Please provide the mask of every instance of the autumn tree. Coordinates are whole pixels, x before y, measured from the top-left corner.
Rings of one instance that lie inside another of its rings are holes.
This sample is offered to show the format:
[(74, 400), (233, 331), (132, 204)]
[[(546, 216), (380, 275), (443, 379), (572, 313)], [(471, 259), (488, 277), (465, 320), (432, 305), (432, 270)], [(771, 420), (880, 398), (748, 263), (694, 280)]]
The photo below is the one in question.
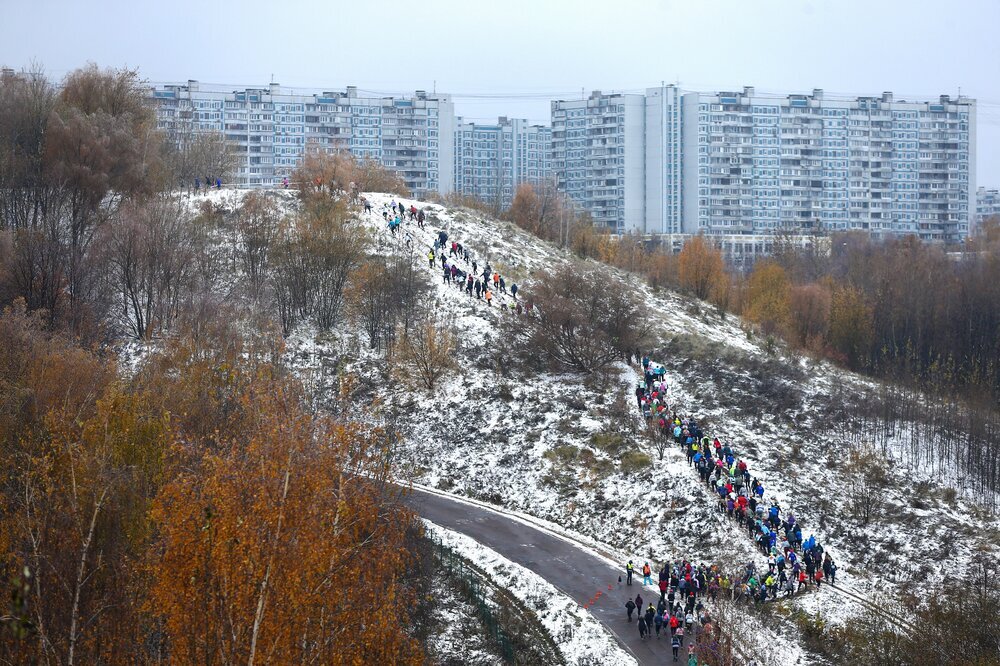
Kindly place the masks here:
[(535, 235), (547, 240), (558, 241), (565, 236), (561, 228), (565, 223), (566, 213), (564, 201), (552, 183), (546, 183), (537, 186), (527, 183), (518, 186), (508, 213), (509, 218), (518, 226)]
[(697, 235), (688, 240), (684, 245), (678, 258), (678, 275), (681, 286), (690, 291), (696, 298), (707, 300), (720, 286), (725, 278), (725, 269), (721, 252), (710, 244), (703, 236)]
[(9, 463), (0, 473), (0, 544), (4, 547), (0, 579), (7, 581), (15, 571), (30, 581), (24, 603), (32, 629), (13, 646), (0, 634), (0, 655), (12, 656), (13, 663), (105, 663), (139, 658), (141, 619), (133, 602), (142, 591), (141, 578), (132, 565), (141, 558), (146, 546), (146, 515), (169, 437), (169, 422), (139, 394), (131, 393), (115, 377), (114, 369), (59, 335), (44, 333), (37, 318), (8, 308), (0, 319), (0, 346), (12, 352), (3, 356), (0, 402), (4, 406), (0, 430), (3, 459)]
[(750, 276), (747, 291), (747, 302), (744, 314), (748, 319), (758, 325), (765, 334), (783, 333), (790, 324), (790, 305), (791, 285), (783, 268), (774, 262), (764, 260), (757, 264)]
[(860, 290), (850, 286), (843, 286), (834, 290), (831, 301), (829, 341), (833, 350), (840, 354), (849, 367), (860, 368), (866, 364), (871, 349), (873, 332), (873, 313)]
[(302, 196), (307, 199), (317, 195), (329, 196), (349, 193), (357, 175), (357, 164), (355, 158), (346, 150), (330, 151), (315, 145), (308, 145), (292, 177)]
[(409, 191), (400, 175), (372, 158), (357, 158), (346, 150), (329, 150), (316, 146), (309, 146), (292, 177), (303, 199), (315, 201), (317, 197), (345, 197), (352, 200), (359, 192), (386, 192), (404, 196), (411, 196)]
[(790, 300), (789, 304), (791, 325), (790, 332), (793, 337), (793, 342), (799, 346), (821, 351), (828, 332), (831, 307), (831, 293), (827, 287), (815, 283), (792, 287), (790, 293)]
[(224, 438), (211, 453), (187, 446), (176, 449), (177, 470), (158, 496), (152, 514), (163, 544), (152, 552), (149, 611), (162, 621), (172, 660), (184, 663), (227, 661), (246, 663), (420, 663), (422, 656), (413, 639), (399, 629), (398, 618), (412, 603), (399, 575), (407, 555), (402, 545), (410, 516), (397, 502), (389, 477), (392, 439), (379, 432), (312, 417), (302, 409), (300, 389), (274, 374), (265, 374), (247, 384), (255, 408), (240, 438)]
[(377, 160), (370, 157), (364, 157), (357, 161), (355, 172), (355, 183), (357, 191), (364, 192), (381, 192), (394, 194), (404, 197), (410, 197), (411, 193), (405, 182), (399, 173), (387, 167)]

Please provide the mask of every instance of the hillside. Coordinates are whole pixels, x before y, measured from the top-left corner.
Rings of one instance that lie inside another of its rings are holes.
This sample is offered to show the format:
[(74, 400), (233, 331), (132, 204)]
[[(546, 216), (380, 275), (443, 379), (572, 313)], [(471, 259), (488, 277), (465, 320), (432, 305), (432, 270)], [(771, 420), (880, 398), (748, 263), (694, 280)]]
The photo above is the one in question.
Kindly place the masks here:
[[(477, 212), (408, 201), (428, 213), (424, 230), (409, 221), (393, 235), (380, 214), (393, 197), (371, 193), (372, 214), (357, 214), (382, 253), (409, 255), (433, 285), (424, 297), (459, 337), (458, 367), (430, 393), (366, 345), (363, 334), (347, 325), (325, 335), (300, 325), (288, 339), (287, 359), (314, 384), (319, 402), (331, 401), (345, 372), (361, 377), (352, 408), (370, 418), (394, 421), (405, 438), (396, 454), (413, 481), (533, 515), (610, 545), (640, 561), (685, 558), (737, 568), (749, 560), (765, 562), (746, 532), (716, 511), (716, 497), (701, 483), (678, 446), (667, 446), (662, 454), (639, 433), (643, 425), (632, 391), (642, 376), (636, 364), (618, 363), (610, 374), (590, 377), (550, 373), (529, 373), (508, 362), (499, 324), (516, 316), (512, 297), (498, 293), (491, 307), (442, 280), (439, 261), (431, 268), (426, 255), (440, 230), (469, 250), (481, 271), (485, 262), (520, 287), (521, 302), (530, 297), (532, 280), (575, 257), (503, 221), (489, 219)], [(865, 432), (856, 432), (850, 414), (875, 386), (870, 380), (792, 353), (745, 330), (739, 320), (677, 293), (651, 290), (636, 276), (619, 273), (641, 298), (655, 334), (648, 356), (666, 367), (671, 409), (696, 417), (707, 434), (732, 445), (766, 489), (765, 500), (794, 513), (806, 535), (814, 535), (839, 564), (838, 591), (826, 589), (788, 603), (840, 623), (864, 609), (854, 596), (905, 594), (950, 575), (976, 551), (995, 553), (1000, 540), (1000, 521), (983, 507), (997, 504), (963, 491), (959, 472), (939, 465), (914, 467), (905, 464), (915, 423), (900, 423), (882, 448), (867, 447)], [(231, 211), (239, 194), (213, 193), (220, 207)], [(791, 623), (778, 623), (768, 630), (794, 637)], [(285, 208), (296, 206), (289, 192), (277, 192)]]

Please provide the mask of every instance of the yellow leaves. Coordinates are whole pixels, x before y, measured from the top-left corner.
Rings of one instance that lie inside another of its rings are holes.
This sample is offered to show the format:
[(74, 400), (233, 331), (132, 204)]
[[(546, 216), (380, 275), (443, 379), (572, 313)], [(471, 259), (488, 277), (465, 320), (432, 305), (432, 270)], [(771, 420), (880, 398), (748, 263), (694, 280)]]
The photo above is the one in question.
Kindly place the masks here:
[(724, 285), (726, 278), (725, 268), (722, 256), (719, 250), (713, 246), (702, 236), (698, 235), (688, 240), (684, 245), (678, 257), (678, 265), (679, 279), (682, 286), (690, 291), (699, 299), (706, 300), (718, 292)]
[[(365, 632), (362, 622), (371, 618), (352, 609), (374, 609), (372, 617), (382, 617), (381, 603), (388, 597), (405, 613), (411, 600), (394, 576), (406, 563), (405, 534), (412, 518), (379, 489), (387, 474), (384, 431), (314, 417), (303, 407), (301, 387), (237, 345), (216, 346), (208, 339), (170, 342), (176, 347), (153, 361), (135, 383), (127, 383), (90, 354), (43, 334), (22, 316), (5, 314), (0, 320), (0, 348), (12, 350), (0, 359), (0, 404), (25, 407), (0, 411), (0, 437), (14, 464), (3, 468), (0, 489), (0, 570), (31, 563), (45, 596), (31, 599), (54, 645), (66, 644), (74, 580), (80, 580), (79, 617), (91, 618), (77, 644), (80, 663), (140, 662), (137, 652), (160, 640), (171, 662), (245, 661), (262, 592), (268, 598), (259, 617), (259, 645), (267, 646), (269, 663), (316, 662), (417, 663), (420, 653), (403, 631)], [(21, 394), (32, 396), (28, 406), (16, 401)], [(160, 638), (148, 636), (149, 627), (159, 627)], [(0, 640), (0, 662), (10, 653)]]
[[(240, 425), (241, 438), (231, 440), (211, 455), (191, 449), (178, 465), (199, 470), (197, 474), (177, 475), (162, 490), (153, 514), (163, 538), (163, 551), (149, 563), (153, 582), (148, 609), (162, 619), (170, 636), (191, 638), (171, 641), (177, 662), (203, 661), (220, 650), (245, 661), (256, 618), (260, 615), (258, 646), (269, 645), (272, 663), (288, 663), (311, 657), (322, 663), (337, 663), (343, 655), (367, 654), (395, 662), (394, 654), (413, 651), (408, 638), (397, 632), (358, 646), (352, 635), (365, 633), (346, 609), (373, 606), (371, 586), (382, 594), (398, 583), (380, 580), (381, 573), (368, 570), (368, 563), (375, 553), (389, 565), (402, 562), (402, 537), (408, 520), (400, 509), (383, 504), (377, 492), (367, 490), (367, 478), (338, 474), (347, 459), (368, 467), (366, 451), (378, 451), (378, 436), (356, 426), (311, 418), (294, 398), (295, 391), (278, 380), (253, 380), (244, 390), (244, 398), (252, 393), (253, 418)], [(204, 622), (191, 637), (190, 607), (205, 609)], [(355, 585), (363, 567), (369, 584)], [(287, 627), (297, 627), (310, 636), (291, 635)], [(206, 506), (212, 507), (210, 521), (203, 515)], [(330, 623), (348, 631), (331, 632)], [(260, 607), (261, 594), (269, 600)]]
[(759, 325), (765, 334), (784, 333), (790, 324), (790, 307), (791, 283), (784, 269), (779, 265), (771, 261), (761, 261), (754, 268), (749, 280), (746, 306), (744, 314), (749, 320)]

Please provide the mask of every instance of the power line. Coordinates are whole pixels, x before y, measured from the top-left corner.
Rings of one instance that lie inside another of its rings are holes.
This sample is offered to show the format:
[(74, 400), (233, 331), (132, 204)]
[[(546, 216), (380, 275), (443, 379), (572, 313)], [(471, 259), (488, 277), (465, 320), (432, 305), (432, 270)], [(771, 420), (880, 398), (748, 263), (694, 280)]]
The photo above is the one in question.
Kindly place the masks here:
[[(445, 92), (437, 94), (446, 95), (454, 100), (480, 100), (484, 102), (517, 100), (532, 101), (552, 101), (562, 99), (579, 99), (580, 89), (570, 90), (553, 88), (540, 90), (495, 92)], [(810, 95), (814, 90), (762, 89), (755, 88), (754, 96), (764, 98), (781, 98), (795, 94)], [(833, 101), (848, 101), (861, 97), (880, 97), (882, 93), (860, 93), (824, 90), (824, 98)], [(411, 95), (414, 90), (370, 88), (357, 87), (358, 92), (381, 97), (397, 97)], [(267, 89), (270, 84), (247, 84), (204, 82), (198, 81), (199, 86), (226, 89)], [(696, 93), (737, 92), (742, 91), (743, 86), (725, 88), (721, 87), (706, 86), (699, 89), (685, 87), (677, 89), (682, 93)], [(936, 100), (941, 94), (894, 93), (897, 102), (910, 101), (918, 102)], [(314, 94), (318, 91), (330, 91), (332, 86), (299, 85), (281, 86), (283, 90), (295, 95), (297, 90)], [(641, 88), (596, 88), (607, 94), (644, 94), (647, 89), (660, 87), (654, 85)], [(969, 97), (975, 99), (978, 107), (1000, 107), (1000, 99)], [(188, 81), (146, 81), (153, 85), (186, 85)]]

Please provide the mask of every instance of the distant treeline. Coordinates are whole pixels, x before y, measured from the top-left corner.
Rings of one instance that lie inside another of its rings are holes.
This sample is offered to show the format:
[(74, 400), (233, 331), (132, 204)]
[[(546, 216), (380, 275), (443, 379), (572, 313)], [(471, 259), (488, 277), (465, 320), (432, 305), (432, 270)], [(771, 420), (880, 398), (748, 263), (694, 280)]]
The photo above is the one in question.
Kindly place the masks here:
[(725, 310), (742, 315), (765, 336), (781, 337), (793, 346), (836, 361), (853, 369), (938, 392), (960, 391), (966, 397), (995, 400), (1000, 394), (1000, 223), (987, 223), (984, 234), (956, 252), (909, 237), (879, 242), (862, 233), (837, 234), (828, 239), (828, 252), (817, 247), (804, 249), (776, 238), (774, 256), (756, 263), (749, 272), (729, 267), (708, 238), (695, 237), (677, 254), (649, 247), (637, 236), (612, 237), (598, 232), (585, 216), (571, 212), (559, 194), (549, 188), (524, 185), (518, 191), (508, 215), (519, 226), (586, 256), (644, 275), (651, 285), (673, 288), (708, 301)]

